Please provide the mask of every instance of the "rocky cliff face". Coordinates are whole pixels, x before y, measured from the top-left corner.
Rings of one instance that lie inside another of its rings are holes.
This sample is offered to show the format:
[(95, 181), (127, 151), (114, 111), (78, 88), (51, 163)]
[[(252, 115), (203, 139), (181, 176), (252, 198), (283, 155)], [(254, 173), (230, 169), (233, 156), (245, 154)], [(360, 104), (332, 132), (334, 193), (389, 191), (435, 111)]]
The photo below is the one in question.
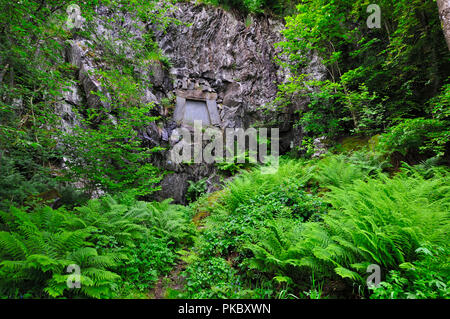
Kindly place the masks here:
[[(192, 89), (199, 87), (218, 94), (217, 102), (221, 111), (221, 116), (226, 120), (225, 126), (248, 126), (254, 123), (257, 118), (258, 108), (273, 100), (277, 90), (277, 84), (283, 81), (284, 74), (273, 60), (277, 52), (273, 44), (282, 40), (279, 32), (283, 26), (281, 22), (267, 17), (249, 18), (246, 22), (244, 18), (218, 8), (203, 6), (194, 6), (187, 3), (179, 5), (179, 9), (174, 12), (172, 16), (189, 25), (171, 26), (165, 31), (156, 31), (156, 37), (164, 54), (169, 57), (173, 65), (170, 72), (173, 77), (175, 89)], [(235, 116), (228, 116), (231, 112)]]
[[(288, 73), (280, 68), (274, 61), (274, 57), (279, 53), (273, 44), (282, 40), (280, 32), (283, 26), (283, 22), (266, 16), (242, 17), (215, 7), (185, 3), (181, 3), (168, 15), (181, 21), (181, 25), (171, 25), (165, 31), (150, 25), (146, 27), (152, 30), (163, 53), (172, 62), (169, 69), (160, 63), (153, 64), (150, 70), (143, 70), (141, 76), (148, 77), (153, 85), (146, 90), (142, 99), (146, 102), (155, 102), (163, 119), (160, 123), (149, 123), (148, 127), (141, 135), (144, 142), (151, 146), (161, 145), (171, 148), (170, 137), (174, 129), (183, 124), (176, 123), (161, 103), (162, 99), (175, 97), (182, 92), (194, 92), (213, 95), (216, 103), (222, 129), (229, 127), (238, 127), (247, 128), (256, 124), (276, 120), (280, 123), (281, 151), (286, 151), (298, 133), (292, 130), (293, 118), (293, 111), (264, 113), (260, 108), (268, 105), (275, 98), (278, 84), (283, 82)], [(81, 91), (89, 107), (94, 107), (101, 102), (96, 95), (91, 93), (102, 89), (100, 85), (88, 72), (96, 67), (94, 56), (101, 53), (89, 54), (88, 41), (84, 39), (75, 39), (67, 51), (67, 59), (79, 68), (78, 77), (81, 88), (73, 88), (72, 93), (60, 107), (65, 119), (65, 126), (76, 125), (77, 121), (70, 117), (70, 105), (82, 100), (76, 93)], [(156, 194), (158, 198), (173, 197), (176, 202), (183, 203), (189, 180), (196, 181), (207, 176), (210, 191), (219, 180), (214, 165), (175, 165), (170, 162), (168, 152), (157, 154), (154, 162), (157, 166), (173, 172), (165, 177), (161, 185), (163, 190)], [(312, 58), (310, 67), (319, 78), (324, 71), (316, 60)], [(146, 28), (134, 30), (134, 34), (139, 38)], [(130, 23), (133, 19), (125, 16), (124, 23)], [(104, 30), (100, 24), (99, 31)]]

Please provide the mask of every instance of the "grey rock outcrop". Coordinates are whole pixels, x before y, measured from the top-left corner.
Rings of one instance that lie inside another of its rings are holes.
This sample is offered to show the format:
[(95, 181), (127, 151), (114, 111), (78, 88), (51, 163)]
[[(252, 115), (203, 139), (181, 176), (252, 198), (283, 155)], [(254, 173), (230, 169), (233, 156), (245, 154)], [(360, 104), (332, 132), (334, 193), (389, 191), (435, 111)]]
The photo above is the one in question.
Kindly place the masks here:
[[(287, 79), (290, 73), (276, 64), (274, 59), (281, 52), (273, 45), (283, 39), (281, 33), (283, 22), (264, 15), (245, 17), (215, 7), (184, 2), (176, 4), (175, 10), (168, 11), (168, 15), (179, 20), (182, 24), (174, 24), (163, 30), (154, 25), (144, 25), (138, 21), (138, 27), (130, 30), (133, 37), (140, 38), (144, 32), (153, 32), (161, 50), (170, 62), (170, 68), (160, 62), (153, 63), (149, 69), (141, 70), (140, 75), (151, 83), (141, 98), (144, 103), (154, 102), (162, 120), (157, 123), (151, 123), (139, 135), (147, 146), (162, 146), (169, 149), (174, 145), (171, 136), (173, 131), (182, 124), (174, 120), (172, 115), (164, 105), (168, 100), (175, 101), (175, 97), (207, 96), (208, 109), (211, 101), (216, 117), (220, 117), (220, 128), (246, 128), (270, 122), (280, 129), (280, 152), (288, 151), (292, 146), (300, 143), (301, 130), (293, 129), (295, 119), (294, 110), (302, 108), (306, 102), (301, 99), (294, 101), (292, 109), (281, 112), (271, 104), (276, 96), (278, 85)], [(203, 178), (208, 178), (208, 189), (214, 189), (214, 183), (220, 181), (214, 164), (174, 165), (169, 158), (169, 151), (155, 154), (153, 163), (162, 169), (172, 171), (164, 177), (161, 184), (162, 190), (155, 195), (157, 199), (172, 197), (179, 203), (183, 203), (189, 181), (197, 181)], [(99, 99), (95, 92), (102, 92), (102, 87), (91, 71), (98, 67), (95, 56), (102, 53), (93, 49), (89, 40), (77, 38), (71, 41), (66, 53), (67, 60), (77, 66), (80, 89), (88, 106), (93, 108), (105, 103)], [(125, 14), (120, 25), (106, 28), (99, 22), (97, 33), (114, 40), (114, 30), (132, 25), (133, 18)], [(313, 56), (307, 70), (317, 78), (323, 77), (324, 69), (317, 57)], [(71, 105), (67, 102), (61, 105), (61, 113)], [(109, 15), (109, 11), (98, 9), (101, 15)], [(213, 95), (215, 100), (208, 100)], [(132, 56), (131, 50), (127, 55)]]
[(180, 26), (175, 25), (171, 26), (165, 31), (155, 30), (156, 38), (164, 54), (170, 59), (172, 66), (170, 72), (175, 82), (175, 89), (194, 89), (199, 86), (205, 91), (218, 93), (217, 101), (219, 109), (222, 110), (222, 120), (238, 127), (247, 127), (262, 119), (262, 112), (258, 109), (273, 100), (277, 91), (277, 85), (283, 81), (285, 74), (275, 62), (274, 58), (278, 53), (273, 44), (282, 40), (280, 32), (283, 26), (282, 22), (265, 16), (253, 17), (251, 24), (246, 25), (245, 18), (237, 16), (220, 8), (202, 5), (193, 5), (189, 3), (180, 3), (172, 15), (185, 24)]

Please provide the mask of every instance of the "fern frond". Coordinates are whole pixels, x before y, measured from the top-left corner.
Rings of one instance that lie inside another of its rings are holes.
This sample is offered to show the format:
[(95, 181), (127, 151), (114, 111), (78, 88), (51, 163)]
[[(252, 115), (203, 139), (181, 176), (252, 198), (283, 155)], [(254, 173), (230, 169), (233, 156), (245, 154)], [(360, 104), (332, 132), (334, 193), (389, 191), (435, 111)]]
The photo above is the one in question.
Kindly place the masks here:
[(25, 245), (18, 235), (14, 233), (0, 232), (0, 256), (4, 259), (10, 257), (16, 260), (24, 259), (27, 254), (27, 249)]

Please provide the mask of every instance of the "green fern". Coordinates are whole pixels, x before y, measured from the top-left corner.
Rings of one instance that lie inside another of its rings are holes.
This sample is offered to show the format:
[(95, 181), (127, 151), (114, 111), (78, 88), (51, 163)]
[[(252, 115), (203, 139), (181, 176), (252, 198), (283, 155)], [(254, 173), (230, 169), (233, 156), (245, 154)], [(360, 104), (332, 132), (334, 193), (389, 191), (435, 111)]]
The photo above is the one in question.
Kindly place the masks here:
[[(101, 231), (95, 234), (93, 240), (101, 243), (100, 246), (112, 248), (112, 247), (131, 246), (135, 245), (135, 240), (144, 239), (148, 233), (148, 229), (142, 224), (142, 220), (138, 217), (128, 216), (128, 206), (120, 204), (110, 196), (89, 201), (85, 206), (76, 208), (79, 218), (86, 224), (97, 228)], [(73, 223), (73, 227), (77, 226)]]
[(288, 160), (281, 158), (279, 168), (271, 174), (266, 174), (263, 167), (258, 167), (248, 172), (244, 172), (229, 182), (220, 201), (217, 205), (219, 210), (222, 206), (226, 211), (231, 212), (235, 211), (240, 205), (247, 204), (258, 195), (265, 195), (270, 193), (282, 185), (289, 179), (296, 179), (299, 184), (303, 183), (306, 184), (311, 178), (314, 167), (306, 165), (305, 162), (296, 160)]
[[(332, 182), (328, 183), (330, 190), (323, 199), (333, 207), (321, 223), (313, 222), (305, 223), (297, 240), (287, 242), (280, 239), (280, 230), (275, 226), (269, 228), (270, 234), (263, 232), (265, 238), (247, 247), (254, 253), (250, 265), (260, 271), (294, 277), (307, 269), (322, 276), (336, 276), (360, 283), (364, 283), (365, 272), (369, 264), (377, 264), (386, 269), (396, 269), (402, 264), (417, 258), (416, 249), (426, 243), (448, 248), (450, 205), (448, 174), (436, 174), (433, 178), (427, 179), (411, 171), (407, 171), (391, 179), (380, 173), (375, 178), (359, 179), (344, 183), (340, 182), (334, 187)], [(337, 179), (328, 174), (327, 180), (331, 181)], [(294, 267), (289, 270), (286, 265)]]
[[(31, 291), (35, 296), (45, 297), (45, 293), (52, 297), (77, 294), (87, 297), (111, 297), (115, 282), (119, 279), (118, 275), (108, 270), (117, 266), (117, 261), (124, 257), (119, 254), (105, 254), (99, 255), (97, 251), (88, 240), (98, 229), (92, 226), (72, 230), (63, 228), (75, 224), (77, 217), (63, 210), (53, 210), (48, 207), (37, 209), (29, 213), (17, 208), (12, 207), (9, 212), (1, 212), (0, 215), (4, 224), (8, 226), (9, 232), (0, 232), (0, 286), (7, 288), (6, 294), (27, 293)], [(66, 273), (66, 267), (71, 264), (76, 264), (81, 268), (82, 276), (82, 289), (68, 289), (67, 278), (71, 275)]]

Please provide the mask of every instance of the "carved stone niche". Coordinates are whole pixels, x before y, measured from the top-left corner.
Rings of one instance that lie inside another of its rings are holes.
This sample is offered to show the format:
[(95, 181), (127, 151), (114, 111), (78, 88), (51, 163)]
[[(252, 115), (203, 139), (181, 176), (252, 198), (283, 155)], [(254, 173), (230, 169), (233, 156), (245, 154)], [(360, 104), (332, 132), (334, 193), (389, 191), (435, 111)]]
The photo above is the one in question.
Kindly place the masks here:
[(220, 126), (221, 122), (216, 102), (217, 98), (217, 93), (206, 92), (199, 89), (197, 90), (176, 90), (176, 107), (174, 113), (174, 119), (178, 124), (193, 125), (195, 120), (202, 121), (202, 126)]

